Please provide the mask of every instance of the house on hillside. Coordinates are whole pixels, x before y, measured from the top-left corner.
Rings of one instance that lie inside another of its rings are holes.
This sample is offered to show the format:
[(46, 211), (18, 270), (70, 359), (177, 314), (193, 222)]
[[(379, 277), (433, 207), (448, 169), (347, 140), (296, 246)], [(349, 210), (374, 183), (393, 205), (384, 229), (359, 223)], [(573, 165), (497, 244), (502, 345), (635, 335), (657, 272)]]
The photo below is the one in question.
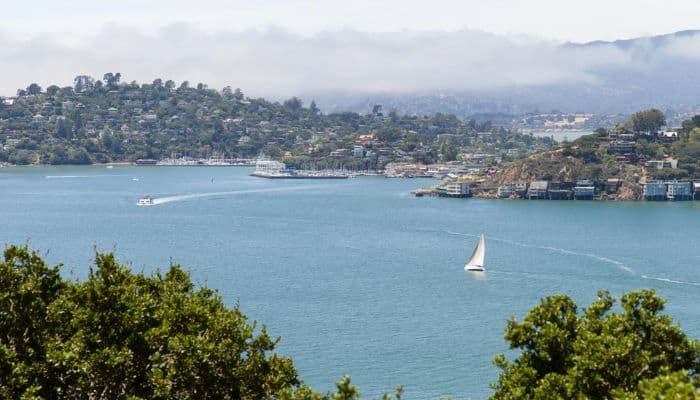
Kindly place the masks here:
[(645, 163), (645, 167), (655, 169), (665, 169), (663, 168), (677, 169), (678, 161), (679, 160), (674, 159), (670, 159), (668, 160), (650, 160)]
[(674, 131), (663, 131), (658, 134), (658, 137), (661, 142), (666, 143), (672, 143), (678, 140), (678, 133)]
[(611, 142), (608, 148), (608, 153), (619, 153), (623, 154), (628, 153), (634, 153), (636, 150), (636, 144), (632, 141), (628, 141), (616, 140)]

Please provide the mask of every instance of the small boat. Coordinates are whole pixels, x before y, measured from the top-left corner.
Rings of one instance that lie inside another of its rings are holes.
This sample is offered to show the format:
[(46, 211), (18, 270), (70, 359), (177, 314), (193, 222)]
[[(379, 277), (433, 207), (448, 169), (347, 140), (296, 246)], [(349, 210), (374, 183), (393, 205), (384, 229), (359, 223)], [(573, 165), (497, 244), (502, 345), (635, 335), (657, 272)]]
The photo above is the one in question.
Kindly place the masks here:
[(149, 206), (154, 205), (154, 199), (149, 196), (144, 196), (137, 201), (137, 205), (140, 206)]
[(484, 270), (485, 247), (484, 240), (484, 236), (485, 235), (481, 234), (480, 239), (470, 258), (464, 267), (465, 271), (470, 271), (483, 272)]
[(107, 164), (106, 169), (113, 169), (114, 167), (112, 165), (108, 165)]
[(133, 177), (132, 180), (133, 181), (137, 181), (137, 182), (141, 180), (137, 177)]

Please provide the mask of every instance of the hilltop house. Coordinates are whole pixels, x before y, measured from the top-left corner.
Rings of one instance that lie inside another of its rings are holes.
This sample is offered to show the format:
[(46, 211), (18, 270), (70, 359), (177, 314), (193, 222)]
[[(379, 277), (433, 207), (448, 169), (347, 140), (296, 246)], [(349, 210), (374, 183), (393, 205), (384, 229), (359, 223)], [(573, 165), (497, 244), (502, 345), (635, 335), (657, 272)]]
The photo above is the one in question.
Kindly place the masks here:
[(666, 168), (677, 169), (678, 161), (679, 160), (674, 159), (671, 159), (667, 160), (650, 160), (645, 163), (645, 167), (649, 168), (658, 169), (662, 169)]

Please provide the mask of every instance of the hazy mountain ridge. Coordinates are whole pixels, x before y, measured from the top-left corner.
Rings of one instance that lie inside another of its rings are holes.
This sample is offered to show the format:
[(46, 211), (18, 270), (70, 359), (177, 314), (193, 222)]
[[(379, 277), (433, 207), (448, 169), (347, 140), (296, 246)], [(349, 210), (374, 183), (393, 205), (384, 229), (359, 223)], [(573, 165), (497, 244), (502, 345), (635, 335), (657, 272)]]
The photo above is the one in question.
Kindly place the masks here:
[(670, 114), (697, 110), (700, 103), (700, 30), (687, 30), (669, 34), (612, 41), (596, 41), (585, 43), (565, 43), (558, 46), (560, 50), (575, 55), (603, 49), (625, 58), (622, 62), (618, 59), (605, 60), (586, 69), (589, 81), (533, 85), (512, 85), (492, 90), (464, 90), (404, 93), (331, 93), (313, 94), (320, 106), (326, 109), (348, 109), (360, 112), (366, 111), (374, 103), (383, 104), (386, 109), (395, 109), (400, 112), (420, 114), (440, 112), (449, 112), (465, 118), (480, 113), (501, 113), (517, 115), (524, 113), (557, 110), (568, 112), (591, 112), (605, 114), (620, 113), (627, 114), (643, 108), (654, 107), (663, 109)]

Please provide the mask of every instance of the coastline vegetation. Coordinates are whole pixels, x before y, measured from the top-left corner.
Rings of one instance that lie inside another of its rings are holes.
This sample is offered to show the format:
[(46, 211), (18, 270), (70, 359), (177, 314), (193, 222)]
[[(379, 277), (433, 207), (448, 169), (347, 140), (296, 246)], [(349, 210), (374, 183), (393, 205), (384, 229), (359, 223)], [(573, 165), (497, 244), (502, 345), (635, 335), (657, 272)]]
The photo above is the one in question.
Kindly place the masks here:
[[(176, 264), (149, 276), (133, 272), (117, 262), (113, 254), (96, 253), (95, 264), (84, 281), (67, 280), (61, 276), (61, 266), (47, 266), (41, 256), (25, 247), (9, 246), (0, 262), (0, 399), (105, 398), (152, 399), (193, 398), (311, 400), (357, 400), (361, 394), (346, 375), (336, 383), (336, 390), (325, 394), (315, 391), (300, 380), (291, 358), (274, 353), (279, 338), (271, 337), (264, 326), (249, 322), (238, 306), (229, 309), (215, 290), (194, 286), (188, 273)], [(520, 353), (511, 362), (502, 354), (494, 362), (502, 371), (493, 389), (492, 399), (700, 399), (700, 344), (686, 335), (663, 311), (665, 301), (649, 289), (624, 294), (615, 308), (615, 298), (603, 290), (592, 304), (581, 311), (573, 300), (565, 295), (547, 296), (520, 321), (512, 318), (506, 325), (505, 340)], [(403, 386), (392, 395), (384, 395), (385, 400), (402, 398)]]
[[(202, 83), (191, 85), (187, 81), (177, 84), (171, 80), (155, 79), (151, 83), (121, 82), (122, 74), (109, 72), (101, 80), (85, 75), (75, 77), (73, 86), (62, 87), (52, 85), (44, 89), (34, 82), (11, 98), (0, 98), (0, 161), (19, 165), (34, 164), (82, 164), (116, 162), (132, 162), (137, 159), (160, 159), (174, 155), (202, 158), (214, 156), (230, 158), (251, 158), (264, 154), (298, 168), (313, 166), (320, 168), (339, 166), (349, 169), (377, 169), (390, 162), (398, 161), (428, 164), (455, 160), (462, 153), (486, 153), (509, 160), (521, 157), (534, 151), (551, 148), (554, 143), (550, 138), (539, 138), (492, 126), (489, 122), (463, 121), (451, 114), (415, 115), (400, 115), (393, 111), (383, 113), (380, 106), (365, 115), (352, 112), (323, 113), (312, 100), (307, 107), (296, 96), (280, 102), (245, 96), (241, 90), (227, 87), (217, 91)], [(362, 151), (360, 155), (350, 153), (358, 144)]]

